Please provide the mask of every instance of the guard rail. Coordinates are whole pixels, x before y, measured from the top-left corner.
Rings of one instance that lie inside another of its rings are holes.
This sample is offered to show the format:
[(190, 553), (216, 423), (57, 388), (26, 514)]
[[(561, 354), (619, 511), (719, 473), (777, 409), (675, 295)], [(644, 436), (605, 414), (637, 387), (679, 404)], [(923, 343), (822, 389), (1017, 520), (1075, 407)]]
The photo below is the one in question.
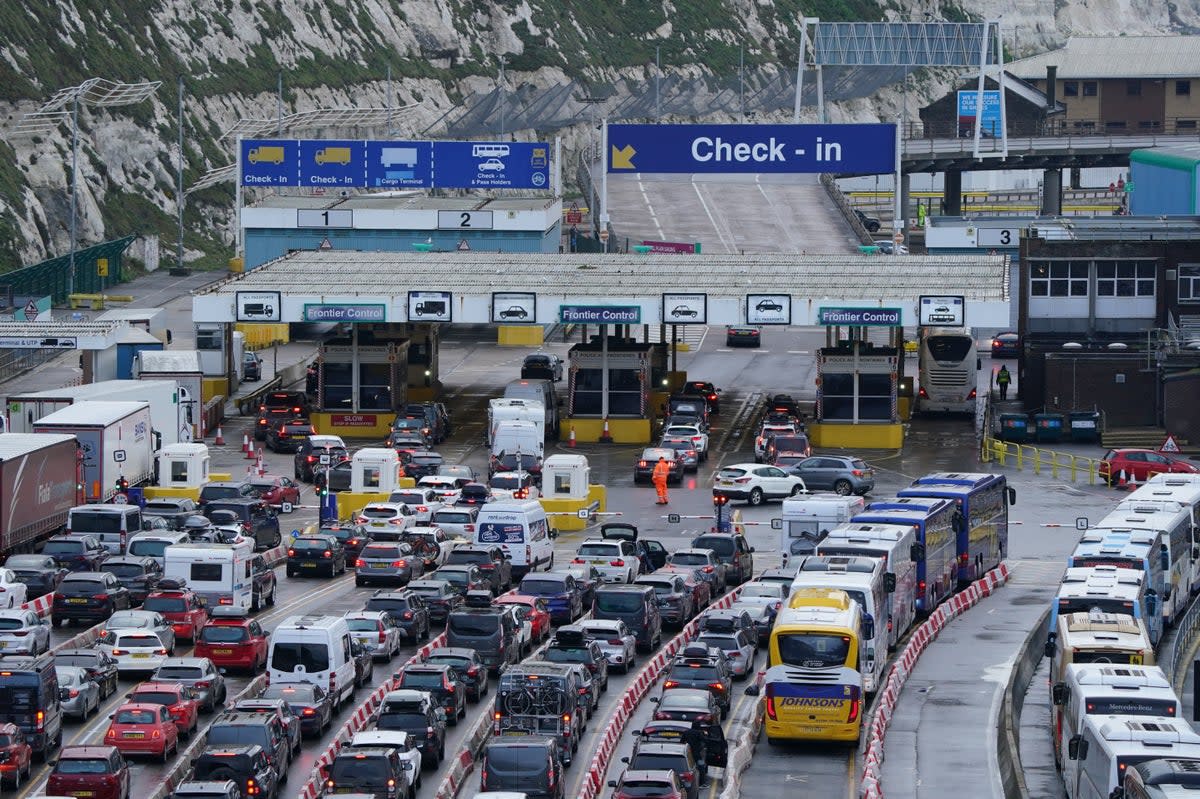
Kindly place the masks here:
[(1085, 479), (1089, 485), (1112, 485), (1111, 476), (1100, 474), (1099, 467), (1102, 459), (1062, 452), (1026, 444), (1004, 441), (985, 435), (981, 450), (981, 460), (985, 463), (994, 462), (1001, 466), (1013, 466), (1021, 471), (1028, 465), (1032, 466), (1034, 473), (1040, 476), (1045, 468), (1053, 479), (1067, 478), (1072, 482)]

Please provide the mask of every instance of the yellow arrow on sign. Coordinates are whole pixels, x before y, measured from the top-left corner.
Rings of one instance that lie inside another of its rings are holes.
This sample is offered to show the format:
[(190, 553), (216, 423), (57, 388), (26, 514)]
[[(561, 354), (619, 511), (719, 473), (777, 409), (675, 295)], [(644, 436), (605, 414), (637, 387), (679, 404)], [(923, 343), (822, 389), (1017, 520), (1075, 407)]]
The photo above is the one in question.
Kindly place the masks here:
[(617, 149), (615, 145), (612, 148), (612, 155), (611, 160), (613, 169), (634, 169), (635, 167), (632, 161), (633, 156), (636, 154), (636, 150), (630, 145), (626, 145), (623, 149)]

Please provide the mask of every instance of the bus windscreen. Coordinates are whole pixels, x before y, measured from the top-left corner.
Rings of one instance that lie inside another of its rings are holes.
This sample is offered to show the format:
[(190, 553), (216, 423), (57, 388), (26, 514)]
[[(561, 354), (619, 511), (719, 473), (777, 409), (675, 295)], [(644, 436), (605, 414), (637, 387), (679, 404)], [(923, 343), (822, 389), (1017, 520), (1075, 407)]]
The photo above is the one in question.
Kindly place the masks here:
[(847, 636), (813, 633), (786, 633), (777, 635), (777, 645), (781, 664), (805, 668), (818, 668), (839, 667), (845, 665), (851, 646), (851, 639)]
[(964, 360), (974, 346), (974, 341), (970, 336), (952, 335), (936, 335), (926, 338), (926, 344), (930, 353), (934, 360), (946, 362), (952, 361), (956, 362)]
[(1133, 603), (1129, 601), (1110, 598), (1086, 597), (1060, 598), (1058, 602), (1058, 611), (1059, 615), (1097, 610), (1107, 613), (1129, 616), (1133, 615)]

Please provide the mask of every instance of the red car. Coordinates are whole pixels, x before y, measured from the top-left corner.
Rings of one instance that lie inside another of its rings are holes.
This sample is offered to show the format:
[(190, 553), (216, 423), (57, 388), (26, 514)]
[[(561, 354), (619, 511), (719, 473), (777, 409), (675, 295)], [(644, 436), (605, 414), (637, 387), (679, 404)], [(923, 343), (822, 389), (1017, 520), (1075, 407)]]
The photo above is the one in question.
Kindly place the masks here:
[(268, 634), (256, 620), (249, 618), (245, 608), (219, 607), (213, 609), (212, 617), (203, 629), (195, 643), (194, 656), (209, 658), (217, 667), (244, 669), (252, 673), (266, 667), (268, 647)]
[(190, 737), (198, 728), (199, 704), (194, 690), (179, 683), (151, 681), (139, 684), (128, 696), (131, 702), (142, 704), (155, 704), (165, 706), (175, 724), (180, 737)]
[(0, 785), (7, 785), (15, 789), (25, 780), (29, 778), (31, 769), (32, 749), (18, 726), (12, 723), (0, 724)]
[(105, 742), (117, 748), (122, 755), (147, 754), (160, 758), (165, 764), (178, 748), (178, 730), (176, 724), (165, 706), (158, 704), (130, 702), (119, 707), (114, 714), (105, 736)]
[(170, 578), (164, 578), (159, 581), (155, 590), (148, 595), (142, 606), (142, 610), (150, 610), (160, 613), (172, 624), (177, 639), (195, 642), (208, 620), (208, 614), (200, 600), (199, 596), (186, 587), (186, 581)]
[(613, 788), (612, 799), (685, 799), (688, 792), (674, 771), (666, 770), (639, 770), (629, 769), (624, 772), (619, 780), (609, 780), (608, 785)]
[(523, 620), (528, 620), (531, 625), (531, 637), (534, 642), (546, 641), (551, 632), (551, 619), (545, 598), (528, 595), (518, 594), (509, 594), (494, 599), (492, 604), (503, 604), (514, 605), (525, 609), (517, 611), (521, 614)]
[(56, 762), (49, 776), (45, 791), (47, 795), (86, 797), (90, 799), (129, 799), (131, 786), (130, 770), (123, 756), (114, 746), (94, 745), (64, 746), (60, 751)]
[(1115, 484), (1123, 471), (1127, 480), (1143, 482), (1153, 474), (1164, 473), (1200, 473), (1200, 467), (1187, 461), (1174, 459), (1163, 453), (1146, 449), (1116, 449), (1108, 451), (1097, 466), (1099, 476)]
[(293, 508), (300, 504), (300, 487), (292, 479), (282, 476), (268, 474), (249, 480), (255, 496), (275, 508), (282, 509), (284, 502)]

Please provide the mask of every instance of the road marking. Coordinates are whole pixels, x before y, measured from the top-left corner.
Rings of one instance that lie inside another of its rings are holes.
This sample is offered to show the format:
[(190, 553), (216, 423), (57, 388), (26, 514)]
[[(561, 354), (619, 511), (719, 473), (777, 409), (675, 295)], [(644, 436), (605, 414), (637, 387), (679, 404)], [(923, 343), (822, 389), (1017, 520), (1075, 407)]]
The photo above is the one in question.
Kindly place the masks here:
[(695, 193), (702, 205), (704, 211), (710, 222), (714, 231), (727, 253), (734, 253), (736, 249), (731, 241), (727, 241), (725, 235), (719, 226), (698, 184), (693, 181), (691, 185)]
[(810, 351), (804, 350), (787, 350), (787, 354), (810, 354)]
[(654, 211), (653, 206), (647, 193), (643, 181), (639, 178), (637, 184), (646, 206), (646, 207), (656, 229), (659, 240), (665, 239), (665, 235), (658, 219)]

